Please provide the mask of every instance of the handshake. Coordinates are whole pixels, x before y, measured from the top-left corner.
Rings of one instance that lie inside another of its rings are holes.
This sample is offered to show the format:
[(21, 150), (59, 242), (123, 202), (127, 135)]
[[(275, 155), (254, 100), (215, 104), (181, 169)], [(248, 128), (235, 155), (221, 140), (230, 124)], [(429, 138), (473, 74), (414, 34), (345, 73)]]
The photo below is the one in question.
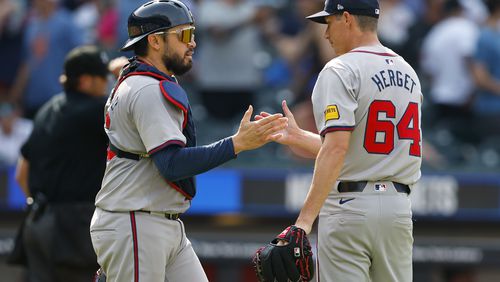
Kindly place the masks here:
[(242, 119), (237, 133), (232, 136), (235, 152), (237, 154), (243, 151), (259, 148), (269, 142), (273, 141), (290, 147), (295, 153), (304, 157), (315, 158), (321, 142), (319, 138), (313, 138), (313, 144), (304, 145), (303, 139), (315, 134), (299, 128), (292, 113), (288, 107), (285, 100), (282, 104), (284, 115), (280, 113), (274, 114), (263, 112), (255, 116), (255, 121), (250, 121), (253, 111), (252, 106), (249, 106)]

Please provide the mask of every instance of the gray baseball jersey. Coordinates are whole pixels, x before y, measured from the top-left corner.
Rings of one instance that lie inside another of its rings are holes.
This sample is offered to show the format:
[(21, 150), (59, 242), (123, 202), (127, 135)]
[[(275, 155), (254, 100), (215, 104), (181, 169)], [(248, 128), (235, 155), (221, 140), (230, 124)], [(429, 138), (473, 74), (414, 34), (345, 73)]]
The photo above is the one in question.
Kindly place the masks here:
[[(186, 139), (181, 130), (184, 119), (182, 111), (166, 100), (161, 93), (158, 80), (145, 76), (133, 76), (123, 80), (112, 99), (108, 100), (106, 107), (111, 122), (106, 130), (110, 142), (123, 151), (138, 153), (154, 152), (156, 148), (161, 148), (170, 143), (185, 143)], [(138, 161), (115, 157), (108, 161), (101, 189), (96, 197), (96, 206), (109, 211), (121, 211), (142, 210), (181, 213), (187, 210), (190, 204), (182, 194), (178, 192), (166, 182), (155, 166), (151, 158), (143, 158)]]
[(339, 180), (344, 181), (355, 181), (370, 180), (374, 181), (387, 180), (413, 185), (420, 177), (421, 151), (420, 109), (422, 98), (421, 87), (416, 73), (406, 61), (389, 49), (381, 46), (361, 47), (330, 61), (320, 73), (312, 95), (314, 114), (317, 128), (321, 135), (337, 130), (352, 130), (351, 142)]
[[(101, 189), (96, 197), (96, 207), (90, 227), (91, 238), (99, 263), (106, 274), (108, 281), (168, 281), (172, 282), (191, 281), (208, 281), (200, 262), (186, 236), (181, 219), (169, 218), (165, 214), (182, 213), (188, 209), (190, 202), (184, 195), (170, 186), (157, 169), (151, 158), (142, 158), (135, 160), (114, 156), (109, 153), (107, 165)], [(170, 144), (186, 144), (186, 138), (182, 133), (184, 115), (182, 111), (166, 100), (161, 91), (159, 81), (149, 76), (135, 75), (125, 79), (119, 85), (115, 94), (110, 96), (106, 105), (107, 115), (105, 129), (111, 143), (122, 151), (138, 154), (153, 153)]]
[(421, 152), (421, 138), (420, 119), (422, 96), (419, 80), (415, 72), (402, 58), (383, 46), (365, 46), (353, 50), (330, 61), (320, 73), (312, 97), (315, 119), (318, 131), (323, 136), (329, 132), (340, 130), (352, 131), (349, 148), (338, 181), (366, 182), (362, 192), (340, 192), (333, 187), (320, 212), (318, 228), (318, 281), (412, 282), (412, 232), (411, 207), (408, 194), (397, 190), (395, 182), (412, 185), (420, 178)]

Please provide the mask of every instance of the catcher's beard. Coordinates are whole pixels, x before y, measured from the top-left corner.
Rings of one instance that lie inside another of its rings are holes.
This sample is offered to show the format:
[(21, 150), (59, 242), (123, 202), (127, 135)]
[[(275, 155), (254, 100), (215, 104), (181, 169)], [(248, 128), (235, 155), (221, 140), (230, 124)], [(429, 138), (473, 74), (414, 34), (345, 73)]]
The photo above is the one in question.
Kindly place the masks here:
[(166, 55), (165, 53), (162, 57), (162, 61), (163, 61), (165, 67), (176, 75), (180, 76), (187, 72), (191, 69), (192, 65), (192, 61), (188, 61), (188, 63), (184, 63), (183, 57), (177, 54), (170, 54), (169, 50), (167, 50)]

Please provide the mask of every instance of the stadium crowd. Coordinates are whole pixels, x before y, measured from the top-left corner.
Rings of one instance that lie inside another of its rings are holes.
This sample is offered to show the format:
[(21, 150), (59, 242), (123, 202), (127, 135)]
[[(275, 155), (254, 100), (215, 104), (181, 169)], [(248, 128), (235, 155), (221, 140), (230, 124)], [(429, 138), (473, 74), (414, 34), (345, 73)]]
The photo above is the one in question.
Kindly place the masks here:
[[(425, 166), (432, 169), (494, 169), (500, 166), (500, 0), (380, 0), (382, 12), (379, 25), (379, 34), (383, 43), (405, 58), (419, 73), (425, 96), (423, 117)], [(317, 75), (324, 64), (334, 56), (323, 36), (325, 27), (304, 21), (305, 16), (323, 8), (324, 0), (183, 0), (192, 10), (197, 21), (194, 71), (180, 80), (192, 94), (193, 113), (197, 122), (203, 124), (200, 143), (207, 143), (232, 132), (245, 108), (251, 103), (256, 109), (272, 112), (280, 111), (280, 100), (287, 99), (301, 127), (315, 131), (310, 96)], [(126, 22), (130, 12), (145, 0), (0, 0), (0, 60), (4, 66), (0, 70), (0, 163), (11, 165), (16, 158), (10, 155), (25, 141), (30, 129), (29, 121), (47, 100), (62, 91), (59, 78), (66, 53), (77, 45), (94, 44), (100, 46), (112, 58), (131, 55), (119, 52), (119, 48), (127, 38)], [(255, 156), (273, 161), (293, 158), (271, 144)], [(109, 88), (113, 85), (114, 77), (110, 77)]]

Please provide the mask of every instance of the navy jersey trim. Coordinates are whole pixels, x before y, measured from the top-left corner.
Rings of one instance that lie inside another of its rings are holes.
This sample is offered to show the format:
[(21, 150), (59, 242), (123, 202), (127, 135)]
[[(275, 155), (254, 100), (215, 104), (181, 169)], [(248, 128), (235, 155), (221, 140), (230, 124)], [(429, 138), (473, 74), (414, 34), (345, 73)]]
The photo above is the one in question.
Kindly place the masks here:
[(398, 55), (397, 54), (389, 53), (374, 52), (370, 51), (362, 50), (354, 50), (349, 52), (350, 53), (364, 53), (376, 55), (380, 56), (389, 57), (398, 57)]
[(316, 252), (317, 256), (316, 265), (316, 282), (320, 282), (320, 270), (319, 247), (319, 235), (320, 234), (316, 233)]
[(165, 180), (173, 189), (180, 193), (188, 200), (192, 200), (193, 196), (192, 196), (187, 193), (180, 187), (175, 183), (170, 181)]
[(321, 131), (320, 135), (323, 137), (328, 133), (336, 131), (352, 131), (354, 130), (354, 126), (331, 126), (326, 128), (322, 131)]
[(137, 229), (135, 216), (135, 212), (131, 211), (130, 213), (131, 227), (133, 243), (133, 249), (134, 257), (133, 255), (134, 265), (134, 282), (139, 282), (139, 261), (138, 250)]
[(120, 79), (115, 86), (112, 91), (111, 95), (111, 99), (113, 99), (116, 92), (123, 81), (129, 77), (134, 76), (140, 75), (145, 76), (149, 76), (161, 81), (161, 80), (165, 80), (165, 77), (162, 76), (158, 74), (156, 74), (152, 72), (143, 72), (135, 71), (133, 72), (128, 74), (120, 78)]
[(185, 147), (186, 145), (185, 143), (179, 140), (169, 140), (149, 151), (148, 154), (151, 155), (170, 145), (178, 145), (181, 147)]

